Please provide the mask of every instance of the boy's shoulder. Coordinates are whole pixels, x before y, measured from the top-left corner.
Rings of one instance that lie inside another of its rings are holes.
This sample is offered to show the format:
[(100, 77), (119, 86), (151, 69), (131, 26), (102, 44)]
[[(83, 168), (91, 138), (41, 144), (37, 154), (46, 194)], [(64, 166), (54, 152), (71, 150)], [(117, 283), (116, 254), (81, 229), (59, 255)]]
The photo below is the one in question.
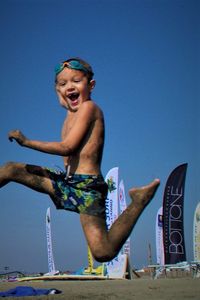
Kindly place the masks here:
[(92, 100), (90, 100), (82, 103), (79, 109), (79, 116), (81, 115), (84, 117), (82, 118), (87, 118), (91, 120), (92, 121), (99, 119), (103, 120), (104, 118), (103, 112), (102, 111), (98, 105)]
[(86, 109), (90, 110), (94, 112), (94, 111), (98, 111), (102, 113), (102, 111), (100, 107), (92, 100), (88, 100), (90, 101), (86, 101), (82, 103), (82, 109)]

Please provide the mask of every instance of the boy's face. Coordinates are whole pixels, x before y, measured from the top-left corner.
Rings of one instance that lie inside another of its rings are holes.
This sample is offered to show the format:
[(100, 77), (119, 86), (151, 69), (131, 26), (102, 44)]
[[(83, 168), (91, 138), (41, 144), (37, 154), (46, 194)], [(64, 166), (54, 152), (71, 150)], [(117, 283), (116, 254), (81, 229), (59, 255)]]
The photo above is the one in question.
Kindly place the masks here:
[(60, 103), (60, 104), (66, 108), (71, 111), (77, 111), (81, 104), (82, 103), (90, 99), (90, 94), (95, 85), (95, 81), (93, 80), (92, 79), (89, 83), (87, 78), (86, 76), (82, 71), (71, 69), (70, 69), (66, 67), (57, 75), (56, 86), (56, 90), (59, 95)]

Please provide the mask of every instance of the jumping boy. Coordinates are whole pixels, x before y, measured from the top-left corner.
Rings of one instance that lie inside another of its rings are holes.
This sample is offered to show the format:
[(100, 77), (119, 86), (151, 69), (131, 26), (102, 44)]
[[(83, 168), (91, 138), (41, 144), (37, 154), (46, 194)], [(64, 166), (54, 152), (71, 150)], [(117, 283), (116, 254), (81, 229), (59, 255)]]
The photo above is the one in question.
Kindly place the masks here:
[(68, 112), (63, 124), (61, 141), (57, 142), (45, 142), (27, 139), (20, 130), (14, 130), (9, 133), (9, 141), (15, 140), (20, 146), (50, 154), (62, 156), (64, 160), (65, 172), (60, 172), (50, 169), (22, 163), (11, 162), (7, 163), (0, 168), (0, 188), (12, 181), (21, 184), (39, 192), (47, 194), (51, 197), (57, 209), (63, 209), (73, 211), (80, 214), (80, 219), (87, 242), (95, 259), (100, 262), (112, 260), (118, 253), (131, 232), (138, 218), (153, 197), (160, 183), (158, 178), (148, 185), (140, 188), (132, 188), (129, 192), (132, 202), (113, 224), (109, 231), (107, 230), (105, 216), (105, 201), (107, 194), (107, 186), (101, 174), (101, 162), (103, 153), (104, 141), (104, 117), (102, 111), (91, 99), (91, 93), (95, 86), (95, 82), (92, 69), (90, 65), (84, 61), (78, 58), (72, 58), (58, 65), (55, 69), (55, 87), (58, 97), (60, 103)]

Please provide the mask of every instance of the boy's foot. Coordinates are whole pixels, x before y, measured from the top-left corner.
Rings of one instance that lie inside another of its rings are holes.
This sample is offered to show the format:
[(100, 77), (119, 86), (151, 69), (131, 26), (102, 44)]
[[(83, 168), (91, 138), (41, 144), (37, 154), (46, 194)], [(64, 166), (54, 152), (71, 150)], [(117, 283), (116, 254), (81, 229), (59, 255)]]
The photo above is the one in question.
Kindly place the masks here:
[(133, 188), (129, 190), (129, 194), (131, 198), (135, 205), (141, 206), (144, 207), (149, 203), (154, 196), (157, 189), (160, 184), (160, 180), (158, 179), (156, 179), (148, 185), (138, 188)]

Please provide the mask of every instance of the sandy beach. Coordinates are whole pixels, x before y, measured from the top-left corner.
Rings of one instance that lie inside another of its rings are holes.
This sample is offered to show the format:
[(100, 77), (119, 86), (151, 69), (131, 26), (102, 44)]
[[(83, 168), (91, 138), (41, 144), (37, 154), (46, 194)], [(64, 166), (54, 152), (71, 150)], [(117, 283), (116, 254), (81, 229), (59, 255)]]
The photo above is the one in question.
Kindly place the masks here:
[(19, 286), (30, 286), (36, 288), (50, 289), (54, 288), (63, 292), (61, 294), (45, 296), (37, 296), (19, 297), (15, 299), (53, 299), (71, 299), (69, 300), (78, 299), (89, 299), (102, 300), (108, 299), (112, 300), (117, 299), (138, 299), (147, 300), (152, 299), (157, 300), (164, 299), (168, 300), (172, 299), (176, 300), (191, 299), (200, 299), (200, 278), (175, 278), (155, 279), (157, 280), (138, 278), (140, 279), (126, 280), (106, 280), (76, 281), (72, 280), (64, 281), (49, 281), (15, 282), (0, 282), (0, 291), (4, 291)]

